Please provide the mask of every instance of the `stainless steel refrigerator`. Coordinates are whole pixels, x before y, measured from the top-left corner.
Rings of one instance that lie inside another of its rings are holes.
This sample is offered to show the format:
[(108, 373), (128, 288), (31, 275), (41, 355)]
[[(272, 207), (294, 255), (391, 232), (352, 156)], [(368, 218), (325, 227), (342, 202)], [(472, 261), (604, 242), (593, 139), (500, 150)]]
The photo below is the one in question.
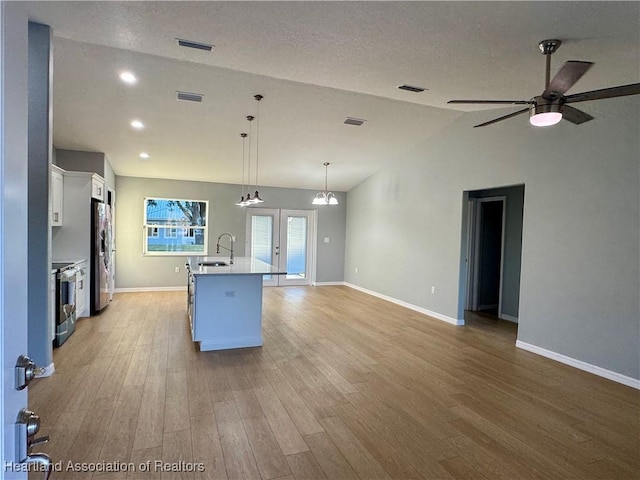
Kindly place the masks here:
[(110, 261), (113, 241), (112, 236), (111, 214), (110, 207), (106, 204), (94, 199), (92, 203), (91, 230), (92, 234), (91, 243), (91, 271), (90, 294), (90, 313), (92, 316), (97, 314), (107, 306), (110, 300), (109, 289), (109, 280), (111, 269)]

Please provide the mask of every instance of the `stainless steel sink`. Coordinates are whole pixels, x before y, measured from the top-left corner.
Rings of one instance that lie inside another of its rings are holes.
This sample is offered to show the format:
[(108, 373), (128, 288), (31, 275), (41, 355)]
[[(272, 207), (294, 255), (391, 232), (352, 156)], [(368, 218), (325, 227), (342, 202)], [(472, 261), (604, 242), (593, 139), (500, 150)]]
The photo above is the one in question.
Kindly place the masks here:
[(229, 265), (225, 262), (221, 261), (206, 261), (202, 262), (198, 262), (200, 266), (211, 267), (216, 267), (227, 266)]

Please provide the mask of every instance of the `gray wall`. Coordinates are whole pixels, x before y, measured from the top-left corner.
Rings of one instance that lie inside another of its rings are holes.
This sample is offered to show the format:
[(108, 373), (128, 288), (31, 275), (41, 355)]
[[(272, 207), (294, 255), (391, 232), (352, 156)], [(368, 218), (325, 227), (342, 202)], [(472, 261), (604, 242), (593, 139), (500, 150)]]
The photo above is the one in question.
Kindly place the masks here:
[[(581, 104), (596, 120), (577, 126), (564, 121), (552, 128), (533, 128), (524, 116), (476, 130), (474, 124), (499, 115), (502, 111), (468, 113), (459, 120), (350, 191), (348, 195), (345, 281), (454, 318), (462, 318), (460, 265), (463, 211), (462, 192), (504, 185), (525, 184), (527, 193), (524, 217), (518, 339), (524, 342), (634, 378), (640, 378), (640, 267), (639, 120), (640, 104), (638, 97), (625, 97)], [(430, 294), (430, 286), (436, 286), (436, 294)]]
[(28, 33), (28, 208), (28, 247), (29, 251), (28, 264), (28, 354), (39, 366), (49, 366), (52, 362), (52, 350), (49, 300), (51, 263), (49, 215), (49, 192), (52, 143), (50, 135), (52, 102), (49, 93), (52, 89), (51, 67), (52, 57), (51, 44), (52, 30), (47, 26), (29, 22)]
[[(117, 203), (116, 208), (116, 288), (174, 287), (185, 285), (184, 265), (186, 257), (172, 257), (142, 256), (143, 197), (180, 198), (209, 201), (209, 256), (215, 256), (216, 239), (222, 232), (229, 232), (237, 236), (236, 256), (244, 256), (247, 208), (235, 206), (241, 195), (240, 185), (116, 176)], [(339, 282), (343, 280), (346, 218), (346, 194), (338, 192), (339, 206), (318, 208), (318, 222), (317, 282)], [(260, 195), (265, 201), (260, 207), (313, 210), (311, 202), (317, 192), (312, 190), (260, 187)], [(323, 237), (330, 237), (330, 243), (323, 243)], [(175, 267), (180, 267), (180, 273), (174, 273)]]
[(91, 152), (61, 149), (55, 149), (54, 163), (65, 170), (70, 171), (91, 172), (96, 173), (105, 179), (107, 187), (111, 188), (115, 188), (115, 176), (112, 167), (105, 154), (100, 152)]

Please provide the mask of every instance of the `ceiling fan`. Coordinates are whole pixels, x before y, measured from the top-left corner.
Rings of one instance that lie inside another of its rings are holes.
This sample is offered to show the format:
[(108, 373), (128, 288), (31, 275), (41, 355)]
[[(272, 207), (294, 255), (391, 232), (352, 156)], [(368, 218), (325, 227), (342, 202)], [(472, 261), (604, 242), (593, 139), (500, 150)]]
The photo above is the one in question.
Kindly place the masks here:
[(567, 61), (550, 82), (550, 73), (551, 55), (559, 48), (562, 42), (556, 39), (549, 39), (539, 42), (539, 49), (546, 57), (546, 66), (545, 89), (541, 95), (534, 97), (530, 100), (449, 100), (448, 104), (495, 104), (528, 105), (528, 107), (510, 114), (473, 126), (481, 127), (493, 124), (516, 116), (526, 112), (530, 112), (530, 123), (535, 126), (547, 126), (556, 124), (563, 118), (575, 124), (581, 124), (594, 118), (590, 115), (567, 104), (602, 99), (640, 94), (640, 83), (631, 84), (567, 95), (563, 95), (592, 67), (593, 62), (573, 61)]

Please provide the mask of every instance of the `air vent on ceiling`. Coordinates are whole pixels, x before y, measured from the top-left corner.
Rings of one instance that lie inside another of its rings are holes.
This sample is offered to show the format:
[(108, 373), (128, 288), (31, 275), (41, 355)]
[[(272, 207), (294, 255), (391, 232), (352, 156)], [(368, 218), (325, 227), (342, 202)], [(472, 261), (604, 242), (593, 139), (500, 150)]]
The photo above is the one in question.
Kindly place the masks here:
[(360, 126), (362, 126), (365, 122), (366, 120), (354, 118), (352, 117), (347, 117), (345, 121), (343, 123), (347, 125)]
[(184, 92), (176, 91), (176, 95), (178, 100), (194, 102), (202, 103), (204, 95), (203, 94)]
[(422, 92), (426, 90), (425, 88), (413, 86), (405, 84), (400, 86), (399, 85), (398, 89), (404, 90), (416, 93), (418, 93)]
[(196, 49), (202, 50), (206, 51), (211, 52), (214, 47), (213, 45), (182, 39), (176, 38), (176, 41), (179, 46)]

